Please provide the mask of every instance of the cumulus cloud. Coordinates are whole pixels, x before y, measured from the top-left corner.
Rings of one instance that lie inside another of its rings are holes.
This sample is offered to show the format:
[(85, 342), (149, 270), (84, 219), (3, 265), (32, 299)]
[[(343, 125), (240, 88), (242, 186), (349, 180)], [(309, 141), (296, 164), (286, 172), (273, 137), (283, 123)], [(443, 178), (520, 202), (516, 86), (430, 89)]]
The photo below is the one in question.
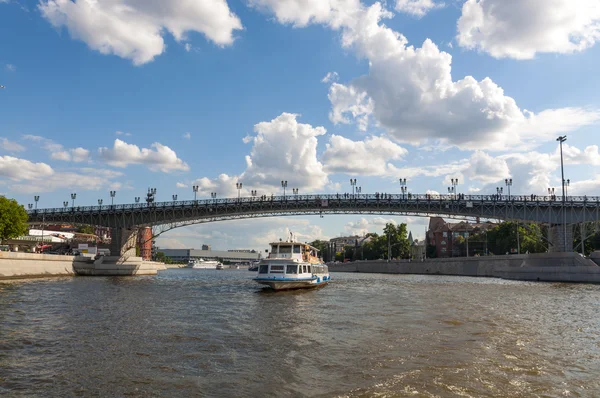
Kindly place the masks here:
[(177, 182), (176, 185), (177, 188), (186, 188), (189, 186), (184, 183), (178, 182)]
[(410, 46), (406, 37), (383, 24), (382, 20), (394, 16), (378, 2), (366, 7), (356, 0), (299, 1), (254, 0), (252, 4), (259, 4), (274, 13), (278, 21), (296, 26), (319, 23), (341, 31), (342, 47), (353, 50), (358, 57), (369, 61), (369, 73), (345, 84), (333, 83), (329, 95), (332, 108), (330, 118), (335, 123), (357, 122), (363, 131), (372, 119), (398, 141), (420, 146), (442, 145), (470, 149), (505, 150), (510, 148), (531, 149), (542, 140), (552, 140), (557, 133), (573, 130), (600, 120), (600, 111), (577, 108), (551, 109), (536, 113), (521, 109), (513, 99), (505, 94), (502, 88), (489, 78), (477, 80), (470, 76), (454, 81), (452, 77), (451, 55), (439, 49), (429, 38), (419, 47)]
[(55, 160), (69, 161), (78, 162), (84, 162), (90, 160), (90, 151), (80, 147), (72, 149), (64, 150), (51, 153), (51, 158)]
[(14, 152), (20, 152), (25, 151), (26, 148), (16, 142), (8, 140), (8, 139), (4, 137), (0, 138), (0, 148), (4, 149), (5, 151)]
[(366, 175), (387, 175), (387, 162), (391, 160), (399, 160), (407, 155), (408, 151), (384, 137), (371, 136), (363, 141), (354, 141), (338, 135), (332, 135), (322, 156), (322, 161), (327, 172)]
[[(198, 195), (201, 196), (210, 197), (211, 193), (216, 193), (218, 198), (236, 197), (238, 192), (235, 184), (240, 181), (238, 176), (230, 176), (226, 174), (221, 174), (216, 178), (203, 177), (194, 181), (193, 184), (198, 186)], [(243, 193), (246, 193), (247, 186)], [(244, 188), (243, 183), (242, 184), (242, 188)]]
[(141, 149), (136, 145), (127, 143), (119, 139), (116, 139), (112, 148), (103, 147), (98, 149), (99, 157), (108, 164), (117, 167), (125, 167), (130, 164), (139, 164), (146, 165), (151, 171), (160, 171), (166, 173), (177, 171), (189, 171), (189, 166), (184, 161), (180, 159), (174, 151), (168, 147), (159, 143), (153, 143), (150, 149), (146, 148)]
[(357, 235), (361, 236), (367, 233), (371, 232), (375, 232), (380, 234), (386, 224), (390, 223), (396, 225), (397, 225), (396, 220), (392, 219), (388, 219), (381, 217), (369, 218), (371, 219), (363, 218), (357, 221), (352, 221), (345, 224), (344, 228), (346, 233), (353, 235)]
[(0, 176), (8, 178), (15, 181), (22, 180), (32, 180), (40, 178), (52, 176), (54, 174), (54, 170), (48, 165), (44, 163), (34, 163), (28, 160), (7, 156), (0, 156)]
[(167, 31), (179, 42), (186, 43), (188, 32), (198, 32), (219, 46), (231, 45), (234, 39), (234, 31), (242, 29), (242, 25), (238, 17), (230, 11), (226, 0), (171, 0), (167, 1), (157, 0), (41, 0), (39, 6), (42, 15), (56, 28), (65, 27), (73, 38), (84, 42), (92, 49), (104, 54), (114, 54), (123, 58), (131, 59), (136, 66), (149, 62), (166, 50), (164, 36)]
[(328, 72), (323, 78), (321, 81), (323, 83), (328, 83), (337, 81), (339, 77), (338, 73), (334, 71), (335, 72)]
[(276, 188), (280, 186), (280, 180), (288, 180), (289, 186), (309, 190), (321, 189), (328, 181), (327, 175), (323, 169), (323, 165), (317, 160), (317, 137), (326, 134), (325, 128), (299, 123), (297, 119), (299, 114), (283, 113), (271, 121), (258, 123), (254, 127), (255, 136), (250, 141), (253, 145), (250, 153), (246, 158), (247, 168), (240, 177), (243, 182), (256, 187)]
[(430, 11), (434, 9), (439, 8), (444, 6), (444, 2), (436, 2), (432, 0), (396, 0), (396, 4), (395, 9), (398, 11), (410, 14), (416, 17), (422, 17)]
[(465, 48), (481, 50), (497, 58), (508, 57), (518, 59), (531, 59), (538, 53), (571, 53), (584, 50), (594, 45), (600, 38), (600, 7), (597, 0), (522, 0), (514, 2), (503, 0), (468, 0), (463, 4), (461, 16), (458, 21), (457, 43)]
[(127, 187), (122, 184), (113, 180), (123, 174), (109, 170), (89, 168), (83, 168), (76, 171), (57, 171), (45, 176), (33, 176), (26, 183), (18, 182), (11, 185), (11, 190), (21, 193), (31, 193), (50, 192), (60, 190), (71, 189), (79, 191), (92, 191), (103, 190), (108, 187), (111, 189), (123, 189)]

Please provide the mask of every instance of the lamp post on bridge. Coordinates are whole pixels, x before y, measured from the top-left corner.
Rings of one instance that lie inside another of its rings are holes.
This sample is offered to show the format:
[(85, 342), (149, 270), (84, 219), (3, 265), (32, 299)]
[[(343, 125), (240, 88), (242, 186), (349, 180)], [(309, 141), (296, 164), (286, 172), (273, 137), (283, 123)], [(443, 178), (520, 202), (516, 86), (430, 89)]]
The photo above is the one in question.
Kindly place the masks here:
[(401, 186), (401, 190), (403, 198), (404, 200), (404, 196), (406, 191), (406, 180), (407, 182), (406, 178), (402, 179), (401, 177), (399, 180)]
[(64, 201), (63, 204), (64, 208), (66, 209), (68, 207), (69, 203), (68, 201)]
[(157, 190), (156, 188), (148, 188), (148, 190), (146, 198), (147, 205), (150, 206), (155, 201), (155, 197)]
[(555, 200), (555, 188), (552, 187), (551, 189), (549, 186), (548, 191), (548, 195), (549, 195), (551, 200)]
[(194, 200), (196, 203), (197, 199), (197, 195), (199, 187), (198, 185), (195, 185), (191, 188), (193, 188), (194, 196)]
[(356, 195), (359, 195), (361, 193), (362, 189), (362, 187), (356, 187), (356, 191), (355, 189)]
[(452, 178), (451, 181), (452, 186), (455, 198), (456, 200), (458, 192), (457, 191), (457, 185), (459, 184), (459, 180), (457, 177), (456, 179)]
[(102, 209), (103, 199), (98, 199), (98, 204), (100, 208), (101, 211)]
[[(241, 196), (241, 190), (243, 186), (243, 183), (239, 182), (236, 182), (236, 188), (238, 191), (238, 201), (240, 200)], [(216, 193), (215, 194), (216, 196)]]
[(352, 196), (354, 196), (355, 188), (357, 182), (356, 178), (352, 179), (351, 177), (350, 179), (350, 183), (352, 187)]
[(284, 193), (283, 197), (284, 195), (284, 199), (285, 201), (286, 193), (286, 189), (288, 185), (288, 181), (287, 180), (283, 180), (281, 181), (281, 185), (283, 188)]
[(140, 201), (140, 197), (135, 197), (135, 199), (134, 197), (135, 203), (139, 203)]
[(110, 191), (111, 203), (111, 208), (114, 204), (114, 199), (116, 195), (116, 191)]
[(216, 204), (216, 201), (217, 193), (215, 192), (211, 192), (211, 197), (214, 201)]
[(72, 205), (73, 209), (74, 207), (74, 202), (76, 198), (76, 193), (71, 193)]
[(568, 187), (570, 184), (570, 179), (567, 179), (565, 183), (565, 195), (568, 199)]
[(297, 199), (297, 197), (299, 190), (298, 188), (293, 188), (293, 194), (294, 194), (296, 201)]
[(560, 148), (561, 164), (561, 168), (562, 190), (562, 201), (563, 223), (564, 247), (565, 252), (567, 249), (567, 229), (566, 222), (565, 199), (565, 186), (564, 171), (563, 156), (562, 145), (567, 139), (565, 134), (564, 136), (560, 136), (555, 140), (559, 141)]
[(510, 187), (511, 187), (513, 182), (512, 179), (512, 178), (508, 179), (505, 179), (505, 183), (507, 187), (508, 191), (508, 199), (510, 202), (511, 196), (510, 191)]
[(177, 194), (173, 194), (172, 197), (173, 201), (177, 201), (178, 195)]
[(254, 199), (257, 195), (257, 190), (251, 190), (251, 195), (253, 199), (254, 201)]
[(29, 210), (33, 210), (31, 209), (35, 206), (31, 203), (29, 203), (28, 206)]
[(501, 199), (503, 192), (503, 187), (496, 187), (498, 197)]
[(35, 209), (37, 212), (37, 205), (40, 197), (38, 196), (40, 195), (36, 195), (35, 197), (34, 195)]

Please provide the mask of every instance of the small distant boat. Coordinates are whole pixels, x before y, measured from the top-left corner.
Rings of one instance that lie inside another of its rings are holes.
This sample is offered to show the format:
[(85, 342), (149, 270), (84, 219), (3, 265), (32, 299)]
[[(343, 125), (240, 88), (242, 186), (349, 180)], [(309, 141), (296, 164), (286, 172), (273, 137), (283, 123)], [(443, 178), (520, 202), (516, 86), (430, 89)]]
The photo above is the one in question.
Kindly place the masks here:
[(330, 281), (330, 277), (327, 265), (324, 264), (318, 256), (318, 249), (309, 245), (304, 243), (297, 242), (291, 241), (270, 243), (271, 251), (268, 258), (261, 260), (258, 265), (258, 276), (254, 279), (257, 283), (266, 285), (275, 290), (284, 290), (310, 288), (320, 287), (325, 285)]
[[(193, 259), (188, 263), (188, 267), (191, 266), (191, 268), (196, 269), (223, 269), (223, 264), (215, 260)], [(218, 267), (220, 266), (221, 268)]]

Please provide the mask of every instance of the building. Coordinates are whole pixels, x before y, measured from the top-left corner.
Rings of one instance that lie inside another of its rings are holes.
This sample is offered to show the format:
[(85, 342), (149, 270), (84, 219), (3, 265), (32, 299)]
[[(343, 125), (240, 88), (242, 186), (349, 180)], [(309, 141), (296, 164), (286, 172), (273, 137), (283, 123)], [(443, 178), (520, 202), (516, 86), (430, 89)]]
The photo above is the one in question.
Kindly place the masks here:
[(164, 253), (165, 256), (170, 258), (175, 262), (184, 262), (186, 263), (193, 259), (216, 260), (234, 262), (247, 262), (256, 261), (261, 258), (261, 253), (254, 251), (219, 251), (207, 250), (185, 249), (157, 249), (157, 251)]
[(143, 227), (138, 230), (137, 244), (140, 250), (140, 256), (144, 260), (152, 260), (152, 231), (151, 227)]
[(431, 217), (426, 237), (427, 245), (431, 246), (435, 246), (435, 256), (439, 258), (448, 257), (455, 257), (481, 255), (487, 254), (486, 244), (483, 242), (469, 242), (469, 236), (488, 231), (496, 226), (496, 223), (488, 222), (480, 223), (478, 218), (474, 224), (467, 221), (461, 221), (457, 223), (449, 223), (440, 217)]
[(209, 250), (207, 251), (211, 250), (211, 246), (209, 245), (203, 244), (201, 248), (203, 250)]
[(365, 238), (361, 236), (355, 235), (356, 236), (339, 237), (330, 239), (330, 246), (331, 244), (335, 252), (343, 252), (346, 246), (351, 246), (356, 247), (362, 245)]

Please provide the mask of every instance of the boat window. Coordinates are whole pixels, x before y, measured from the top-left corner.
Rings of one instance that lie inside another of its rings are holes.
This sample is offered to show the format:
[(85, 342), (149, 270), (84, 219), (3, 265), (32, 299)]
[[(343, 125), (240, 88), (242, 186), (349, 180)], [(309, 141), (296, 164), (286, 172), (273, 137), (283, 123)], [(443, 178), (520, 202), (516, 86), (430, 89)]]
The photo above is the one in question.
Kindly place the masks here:
[(298, 272), (297, 267), (298, 269), (298, 266), (294, 264), (295, 265), (287, 265), (286, 274), (297, 274)]
[(297, 254), (301, 253), (301, 246), (297, 245), (294, 245), (293, 247), (293, 251), (296, 255)]
[(259, 273), (263, 274), (267, 274), (268, 272), (268, 264), (262, 264), (264, 265), (260, 265), (259, 269)]
[(270, 272), (273, 273), (284, 273), (284, 266), (282, 265), (271, 265)]
[(306, 273), (308, 272), (308, 267), (309, 266), (305, 265), (303, 267), (303, 272)]
[(279, 254), (290, 254), (292, 251), (292, 247), (290, 246), (279, 246)]

